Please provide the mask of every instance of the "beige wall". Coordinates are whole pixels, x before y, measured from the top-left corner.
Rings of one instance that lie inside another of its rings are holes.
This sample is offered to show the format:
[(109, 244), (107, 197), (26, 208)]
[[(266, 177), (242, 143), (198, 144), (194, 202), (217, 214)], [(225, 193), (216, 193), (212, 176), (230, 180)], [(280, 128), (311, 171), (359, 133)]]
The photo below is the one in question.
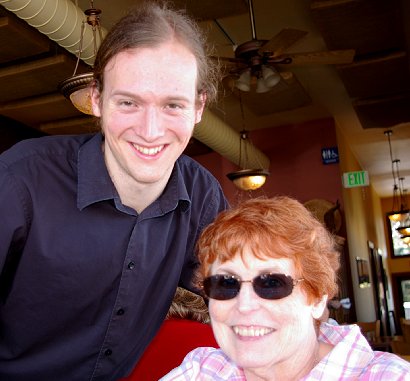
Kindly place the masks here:
[[(387, 271), (387, 255), (385, 235), (380, 199), (373, 190), (370, 177), (370, 186), (346, 189), (343, 189), (343, 196), (345, 212), (347, 235), (350, 263), (352, 270), (353, 289), (354, 293), (357, 318), (360, 321), (372, 321), (376, 318), (373, 288), (359, 288), (356, 261), (356, 257), (368, 260), (370, 267), (369, 246), (369, 242), (382, 253), (384, 265)], [(354, 155), (348, 146), (344, 137), (340, 130), (336, 127), (340, 160), (340, 169), (342, 173), (346, 172), (362, 170)], [(389, 302), (389, 310), (392, 306)]]

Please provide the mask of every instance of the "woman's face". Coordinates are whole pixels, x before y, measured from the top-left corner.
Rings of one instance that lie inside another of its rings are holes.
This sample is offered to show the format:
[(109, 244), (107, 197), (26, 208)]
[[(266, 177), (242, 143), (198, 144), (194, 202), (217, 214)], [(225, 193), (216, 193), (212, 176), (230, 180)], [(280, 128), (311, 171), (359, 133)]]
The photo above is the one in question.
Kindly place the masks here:
[[(240, 293), (234, 298), (229, 300), (209, 299), (209, 309), (213, 330), (217, 341), (223, 351), (240, 367), (246, 371), (269, 374), (271, 368), (279, 365), (288, 360), (292, 363), (296, 361), (308, 361), (317, 345), (317, 338), (314, 325), (314, 319), (320, 318), (326, 305), (326, 298), (314, 304), (308, 304), (306, 296), (301, 287), (301, 282), (294, 287), (292, 294), (282, 299), (274, 300), (261, 299), (254, 291), (251, 283), (241, 283)], [(211, 266), (211, 275), (220, 274), (234, 275), (242, 280), (250, 280), (263, 273), (278, 273), (289, 275), (294, 279), (299, 279), (300, 275), (296, 273), (293, 261), (283, 258), (269, 258), (262, 260), (255, 258), (249, 250), (245, 250), (243, 258), (238, 254), (233, 260), (224, 263), (216, 262)]]

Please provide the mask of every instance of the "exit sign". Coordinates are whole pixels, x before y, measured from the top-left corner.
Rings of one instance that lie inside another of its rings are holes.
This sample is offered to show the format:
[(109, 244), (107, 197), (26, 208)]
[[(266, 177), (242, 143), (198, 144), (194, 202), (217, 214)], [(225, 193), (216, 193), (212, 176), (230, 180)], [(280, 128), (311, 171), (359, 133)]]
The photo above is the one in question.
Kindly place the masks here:
[(366, 171), (357, 171), (353, 172), (347, 172), (343, 174), (343, 186), (346, 188), (358, 187), (363, 186), (368, 186), (369, 184), (369, 179), (368, 172)]

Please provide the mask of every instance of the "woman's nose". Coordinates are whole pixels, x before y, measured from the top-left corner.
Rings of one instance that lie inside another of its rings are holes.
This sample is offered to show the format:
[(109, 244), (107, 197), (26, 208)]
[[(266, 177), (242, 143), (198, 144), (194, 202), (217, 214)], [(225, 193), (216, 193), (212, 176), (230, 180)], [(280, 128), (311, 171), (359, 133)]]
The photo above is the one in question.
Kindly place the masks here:
[(238, 310), (242, 312), (246, 312), (255, 310), (259, 307), (260, 299), (254, 290), (251, 282), (242, 282), (241, 287), (239, 293), (236, 298), (237, 302)]

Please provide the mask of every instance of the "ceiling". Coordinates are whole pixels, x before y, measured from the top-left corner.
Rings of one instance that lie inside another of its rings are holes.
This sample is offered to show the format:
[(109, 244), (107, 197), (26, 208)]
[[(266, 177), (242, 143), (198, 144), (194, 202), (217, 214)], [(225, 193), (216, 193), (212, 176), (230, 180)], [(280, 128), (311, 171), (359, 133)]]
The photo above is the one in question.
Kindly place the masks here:
[[(238, 92), (231, 89), (231, 76), (224, 80), (225, 90), (212, 111), (234, 129), (279, 128), (291, 124), (322, 118), (333, 117), (362, 167), (369, 172), (370, 180), (380, 197), (392, 196), (393, 179), (389, 149), (384, 130), (393, 129), (391, 138), (394, 158), (400, 160), (400, 175), (405, 177), (404, 186), (410, 183), (410, 70), (409, 58), (410, 36), (410, 3), (405, 0), (323, 0), (319, 1), (299, 0), (253, 0), (256, 39), (269, 40), (284, 28), (292, 28), (307, 31), (307, 35), (291, 46), (286, 52), (293, 53), (343, 49), (354, 49), (356, 53), (353, 63), (341, 65), (298, 65), (295, 58), (294, 65), (276, 65), (282, 74), (283, 80), (270, 91), (263, 94), (241, 93), (245, 117), (243, 123), (238, 100)], [(5, 8), (7, 4), (4, 0), (0, 0), (0, 38), (0, 115), (50, 134), (89, 132), (95, 130), (93, 120), (77, 111), (57, 90), (58, 83), (73, 74), (76, 57)], [(178, 5), (183, 6), (198, 19), (216, 48), (215, 56), (234, 57), (234, 46), (253, 39), (247, 0), (174, 0)], [(102, 9), (101, 24), (107, 30), (131, 6), (137, 4), (141, 0), (94, 0), (94, 6)], [(210, 151), (209, 147), (194, 140), (187, 153), (192, 155)], [(91, 6), (88, 0), (71, 0), (84, 11)], [(86, 71), (88, 66), (81, 62), (79, 71)], [(44, 3), (48, 0), (26, 0)]]

